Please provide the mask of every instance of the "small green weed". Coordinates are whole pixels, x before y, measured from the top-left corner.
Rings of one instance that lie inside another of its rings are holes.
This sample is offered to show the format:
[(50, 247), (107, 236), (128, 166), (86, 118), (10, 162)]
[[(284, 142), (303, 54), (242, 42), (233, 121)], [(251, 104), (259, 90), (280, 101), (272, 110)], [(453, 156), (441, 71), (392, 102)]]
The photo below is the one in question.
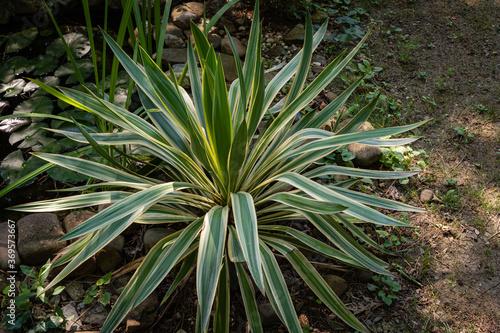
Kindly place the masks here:
[(469, 143), (470, 142), (469, 140), (473, 138), (474, 138), (474, 134), (470, 132), (469, 133), (468, 127), (463, 128), (458, 126), (454, 128), (454, 129), (458, 134), (461, 138), (465, 139), (465, 143)]
[(110, 303), (110, 292), (106, 291), (106, 287), (109, 283), (111, 278), (111, 272), (98, 279), (97, 281), (91, 288), (90, 290), (85, 293), (85, 297), (83, 301), (84, 304), (89, 304), (96, 300), (100, 303), (105, 306)]
[[(36, 295), (42, 291), (50, 269), (51, 264), (49, 260), (45, 265), (43, 265), (38, 273), (32, 267), (20, 265), (20, 267), (23, 273), (30, 278), (27, 283), (22, 281), (19, 286), (20, 292), (16, 293), (7, 286), (3, 291), (4, 296), (2, 300), (1, 307), (5, 309), (2, 323), (7, 330), (21, 330), (28, 333), (57, 332), (64, 332), (64, 322), (72, 318), (65, 318), (63, 313), (59, 305), (60, 299), (60, 293), (64, 290), (65, 286), (59, 286), (49, 293), (43, 293), (36, 297)], [(15, 304), (16, 312), (15, 319), (9, 316), (11, 304)], [(37, 316), (31, 313), (34, 308), (41, 309), (37, 313), (44, 314)], [(14, 303), (6, 304), (9, 298), (12, 300), (13, 293), (18, 295), (13, 299)]]
[(401, 290), (401, 286), (398, 282), (393, 280), (391, 277), (379, 275), (374, 275), (372, 278), (375, 283), (373, 284), (368, 284), (368, 290), (373, 291), (378, 291), (377, 295), (389, 306), (392, 304), (394, 299), (397, 299), (396, 293)]
[(407, 34), (403, 35), (401, 34), (399, 35), (400, 39), (397, 40), (398, 47), (400, 52), (399, 53), (400, 57), (403, 62), (408, 62), (413, 59), (413, 50), (421, 46), (418, 42), (420, 36), (416, 36), (415, 38), (409, 38), (411, 37)]

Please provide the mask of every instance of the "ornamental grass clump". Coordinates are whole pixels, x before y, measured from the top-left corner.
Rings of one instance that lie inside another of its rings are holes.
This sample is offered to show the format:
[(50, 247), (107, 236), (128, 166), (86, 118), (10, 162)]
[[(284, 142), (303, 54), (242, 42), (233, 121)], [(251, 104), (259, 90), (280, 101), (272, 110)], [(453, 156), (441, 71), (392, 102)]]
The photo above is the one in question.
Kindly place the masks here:
[[(79, 239), (70, 245), (54, 265), (66, 265), (47, 287), (52, 287), (132, 224), (171, 224), (178, 231), (162, 239), (150, 250), (114, 305), (101, 331), (112, 332), (130, 311), (144, 300), (176, 266), (177, 274), (164, 298), (163, 303), (195, 267), (198, 303), (197, 332), (205, 332), (211, 324), (214, 332), (229, 332), (230, 304), (230, 281), (237, 281), (252, 332), (263, 332), (257, 308), (256, 290), (266, 297), (290, 332), (302, 332), (292, 301), (275, 255), (283, 255), (322, 302), (351, 327), (362, 332), (368, 331), (345, 306), (303, 254), (302, 250), (311, 251), (345, 264), (388, 275), (387, 264), (376, 257), (357, 241), (382, 249), (359, 228), (360, 223), (370, 223), (380, 226), (409, 226), (404, 223), (382, 214), (373, 207), (403, 211), (420, 211), (405, 204), (360, 193), (349, 189), (359, 178), (396, 179), (412, 176), (413, 172), (374, 171), (330, 165), (319, 165), (314, 162), (347, 144), (356, 142), (376, 146), (390, 146), (408, 144), (416, 139), (390, 139), (386, 137), (414, 129), (420, 124), (356, 132), (375, 107), (376, 99), (363, 109), (344, 127), (334, 134), (320, 129), (340, 108), (363, 79), (357, 81), (319, 113), (312, 110), (295, 123), (295, 118), (344, 68), (360, 48), (360, 43), (347, 56), (341, 55), (334, 60), (309, 84), (305, 84), (313, 52), (326, 33), (326, 22), (314, 35), (309, 16), (307, 20), (303, 48), (266, 86), (261, 55), (261, 27), (258, 8), (255, 9), (244, 66), (234, 51), (239, 76), (227, 90), (221, 59), (197, 25), (190, 25), (196, 47), (188, 43), (188, 64), (191, 86), (191, 96), (173, 79), (168, 78), (144, 50), (140, 49), (142, 65), (138, 65), (105, 33), (105, 39), (122, 65), (134, 80), (147, 116), (143, 118), (92, 93), (63, 88), (58, 91), (39, 83), (61, 100), (115, 125), (117, 129), (112, 133), (90, 133), (79, 125), (80, 133), (58, 130), (52, 130), (79, 142), (90, 144), (103, 155), (104, 163), (56, 154), (36, 154), (39, 158), (81, 173), (100, 181), (69, 190), (83, 192), (76, 195), (17, 206), (12, 209), (28, 212), (57, 211), (107, 204), (112, 204), (65, 235), (61, 240)], [(123, 146), (140, 149), (145, 165), (135, 173), (117, 162)], [(282, 222), (293, 219), (309, 221), (331, 242), (326, 244)], [(334, 184), (318, 184), (317, 178), (330, 175), (347, 175), (351, 180)], [(291, 88), (285, 98), (274, 104), (279, 91), (292, 78)]]

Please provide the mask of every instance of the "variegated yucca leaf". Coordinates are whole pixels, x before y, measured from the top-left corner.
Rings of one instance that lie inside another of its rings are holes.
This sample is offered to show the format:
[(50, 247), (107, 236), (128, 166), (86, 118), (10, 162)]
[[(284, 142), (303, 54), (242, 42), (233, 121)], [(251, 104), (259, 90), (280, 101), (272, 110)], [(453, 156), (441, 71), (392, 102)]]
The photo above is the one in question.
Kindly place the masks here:
[[(129, 312), (146, 298), (177, 265), (177, 274), (162, 302), (167, 301), (177, 286), (190, 277), (194, 266), (198, 301), (197, 332), (204, 332), (211, 326), (214, 332), (230, 332), (230, 284), (236, 282), (241, 294), (250, 329), (254, 332), (263, 332), (258, 311), (256, 292), (266, 297), (289, 332), (302, 332), (287, 285), (274, 253), (280, 253), (331, 311), (353, 328), (361, 332), (369, 332), (345, 306), (300, 251), (305, 250), (320, 254), (338, 263), (389, 275), (387, 264), (369, 251), (370, 247), (388, 253), (358, 226), (362, 223), (398, 227), (410, 226), (380, 212), (373, 207), (398, 211), (423, 211), (405, 204), (357, 192), (350, 187), (360, 178), (397, 179), (413, 176), (415, 172), (380, 171), (316, 164), (315, 162), (345, 145), (356, 142), (373, 146), (392, 146), (412, 143), (416, 138), (396, 139), (389, 137), (413, 129), (425, 123), (360, 132), (356, 132), (376, 107), (377, 99), (367, 105), (344, 127), (333, 133), (319, 129), (331, 118), (339, 116), (340, 109), (362, 80), (358, 80), (319, 113), (312, 111), (296, 123), (294, 119), (351, 61), (367, 37), (348, 54), (337, 57), (310, 84), (306, 85), (312, 55), (326, 32), (327, 22), (314, 33), (309, 16), (306, 20), (304, 47), (266, 86), (261, 55), (261, 25), (257, 0), (244, 63), (235, 53), (238, 76), (228, 91), (220, 57), (209, 43), (205, 34), (193, 23), (191, 28), (195, 44), (188, 43), (187, 54), (192, 96), (174, 80), (169, 78), (145, 50), (138, 48), (142, 66), (129, 57), (109, 35), (103, 33), (105, 40), (135, 83), (146, 118), (90, 93), (64, 88), (57, 90), (40, 84), (56, 97), (113, 125), (115, 130), (109, 133), (92, 133), (80, 126), (80, 133), (57, 130), (52, 131), (82, 143), (88, 143), (103, 155), (102, 163), (82, 158), (62, 155), (36, 154), (40, 158), (91, 177), (94, 181), (72, 189), (80, 194), (16, 206), (11, 209), (29, 212), (55, 211), (75, 209), (103, 204), (112, 204), (65, 235), (63, 240), (81, 237), (69, 246), (56, 264), (68, 264), (46, 288), (53, 286), (133, 223), (152, 224), (170, 224), (177, 232), (164, 238), (150, 250), (114, 305), (101, 331), (112, 333)], [(329, 240), (328, 244), (289, 226), (288, 220), (308, 221)], [(348, 181), (334, 184), (317, 183), (318, 177), (345, 175), (351, 177)], [(123, 157), (142, 166), (131, 171), (122, 162)], [(283, 98), (277, 94), (292, 79), (289, 94)]]

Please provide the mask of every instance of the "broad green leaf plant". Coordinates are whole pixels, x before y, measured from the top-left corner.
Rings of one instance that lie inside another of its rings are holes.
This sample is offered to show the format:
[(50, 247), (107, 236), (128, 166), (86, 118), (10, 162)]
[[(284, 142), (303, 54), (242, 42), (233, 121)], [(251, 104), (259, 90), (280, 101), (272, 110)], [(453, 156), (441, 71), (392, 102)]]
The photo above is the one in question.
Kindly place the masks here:
[[(391, 139), (387, 137), (411, 130), (422, 124), (356, 132), (375, 107), (376, 99), (362, 109), (346, 126), (334, 133), (320, 129), (341, 107), (363, 79), (357, 81), (319, 113), (312, 110), (295, 123), (294, 118), (340, 73), (360, 48), (361, 43), (348, 54), (337, 57), (309, 85), (305, 84), (313, 52), (326, 33), (326, 22), (314, 35), (310, 17), (306, 18), (304, 48), (266, 85), (261, 54), (261, 27), (258, 9), (256, 4), (244, 65), (234, 51), (239, 76), (227, 90), (221, 59), (197, 25), (191, 25), (195, 46), (188, 43), (188, 67), (191, 83), (191, 95), (174, 80), (169, 78), (148, 55), (146, 50), (140, 48), (141, 65), (134, 61), (105, 33), (105, 40), (135, 83), (148, 117), (143, 118), (92, 93), (63, 88), (58, 91), (41, 83), (42, 87), (65, 102), (114, 124), (119, 128), (112, 133), (90, 133), (79, 125), (80, 133), (58, 130), (53, 131), (79, 142), (88, 143), (101, 152), (106, 163), (98, 163), (82, 158), (53, 154), (35, 154), (40, 158), (86, 175), (100, 181), (71, 189), (81, 194), (16, 206), (11, 209), (27, 212), (51, 212), (107, 204), (112, 204), (65, 235), (62, 240), (79, 239), (70, 245), (55, 265), (67, 264), (46, 288), (51, 288), (132, 224), (170, 224), (178, 231), (162, 239), (150, 250), (114, 305), (101, 331), (112, 332), (130, 311), (142, 302), (173, 270), (178, 272), (163, 302), (188, 275), (192, 266), (196, 267), (196, 292), (198, 297), (197, 332), (205, 332), (211, 324), (214, 332), (229, 332), (230, 304), (230, 282), (237, 281), (252, 332), (263, 332), (257, 308), (256, 291), (266, 296), (289, 332), (302, 332), (294, 306), (275, 255), (285, 258), (322, 302), (343, 321), (360, 332), (368, 332), (367, 328), (350, 312), (303, 254), (302, 250), (315, 252), (339, 262), (388, 276), (387, 264), (370, 253), (359, 241), (378, 249), (382, 248), (364, 233), (358, 224), (370, 223), (380, 226), (408, 227), (409, 225), (384, 215), (372, 207), (404, 211), (421, 211), (405, 204), (360, 193), (349, 189), (359, 178), (396, 179), (412, 176), (413, 172), (375, 171), (328, 165), (316, 165), (316, 161), (347, 144), (355, 142), (381, 147), (408, 144), (416, 139)], [(109, 147), (132, 147), (151, 157), (138, 172), (131, 172), (116, 162), (116, 157), (100, 146)], [(290, 226), (287, 220), (306, 220), (324, 234), (330, 243), (326, 244)], [(319, 184), (317, 178), (336, 174), (350, 176), (352, 180), (334, 184)], [(286, 97), (275, 104), (280, 89), (292, 79), (291, 88)]]

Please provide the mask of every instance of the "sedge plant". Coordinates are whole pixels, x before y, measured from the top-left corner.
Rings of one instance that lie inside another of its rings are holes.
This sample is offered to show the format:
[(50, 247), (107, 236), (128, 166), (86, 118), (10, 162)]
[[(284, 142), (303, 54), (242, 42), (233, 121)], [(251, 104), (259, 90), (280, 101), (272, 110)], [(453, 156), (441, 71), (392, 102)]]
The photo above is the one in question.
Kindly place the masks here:
[[(257, 308), (256, 292), (266, 296), (281, 320), (290, 332), (302, 332), (287, 286), (275, 255), (284, 257), (323, 303), (342, 320), (359, 332), (368, 332), (367, 328), (350, 312), (303, 254), (303, 250), (312, 251), (338, 262), (389, 276), (388, 266), (359, 243), (384, 250), (363, 232), (358, 224), (367, 223), (383, 226), (408, 227), (409, 225), (384, 215), (372, 207), (404, 211), (420, 211), (405, 204), (360, 193), (349, 189), (360, 178), (397, 179), (413, 176), (414, 172), (368, 170), (314, 163), (318, 160), (347, 144), (356, 142), (377, 146), (391, 146), (409, 144), (416, 139), (391, 139), (387, 137), (411, 130), (422, 124), (356, 132), (376, 106), (376, 99), (367, 105), (344, 127), (334, 133), (319, 129), (338, 111), (362, 80), (358, 80), (319, 113), (311, 111), (294, 123), (295, 115), (306, 107), (345, 67), (360, 48), (364, 40), (349, 53), (338, 56), (309, 85), (305, 84), (313, 52), (326, 33), (326, 22), (314, 35), (310, 17), (306, 18), (304, 47), (266, 86), (261, 55), (261, 27), (257, 0), (244, 65), (234, 51), (238, 75), (228, 91), (221, 60), (201, 30), (194, 24), (190, 27), (196, 44), (187, 48), (191, 95), (161, 70), (144, 49), (140, 48), (141, 65), (132, 60), (110, 36), (104, 34), (107, 43), (135, 83), (148, 118), (144, 119), (122, 107), (93, 94), (65, 88), (58, 90), (39, 84), (60, 99), (116, 125), (118, 129), (112, 133), (90, 133), (79, 125), (80, 132), (52, 130), (74, 140), (89, 144), (103, 155), (108, 165), (87, 159), (55, 154), (35, 154), (40, 158), (100, 180), (96, 183), (69, 189), (80, 194), (16, 206), (11, 209), (27, 212), (58, 211), (107, 204), (112, 204), (66, 234), (61, 240), (77, 239), (53, 265), (66, 265), (47, 287), (51, 288), (132, 224), (169, 224), (178, 231), (159, 241), (145, 257), (116, 302), (102, 328), (102, 332), (112, 332), (130, 311), (138, 305), (174, 270), (177, 274), (164, 298), (164, 303), (195, 266), (198, 307), (196, 332), (204, 332), (211, 326), (214, 332), (230, 332), (230, 283), (237, 281), (251, 332), (263, 332)], [(137, 172), (126, 170), (103, 147), (134, 148), (145, 156), (141, 161), (145, 166)], [(289, 226), (286, 220), (308, 220), (331, 242), (325, 243)], [(349, 181), (333, 184), (317, 183), (317, 178), (337, 174), (351, 176)], [(280, 89), (293, 78), (287, 97), (275, 103)]]

